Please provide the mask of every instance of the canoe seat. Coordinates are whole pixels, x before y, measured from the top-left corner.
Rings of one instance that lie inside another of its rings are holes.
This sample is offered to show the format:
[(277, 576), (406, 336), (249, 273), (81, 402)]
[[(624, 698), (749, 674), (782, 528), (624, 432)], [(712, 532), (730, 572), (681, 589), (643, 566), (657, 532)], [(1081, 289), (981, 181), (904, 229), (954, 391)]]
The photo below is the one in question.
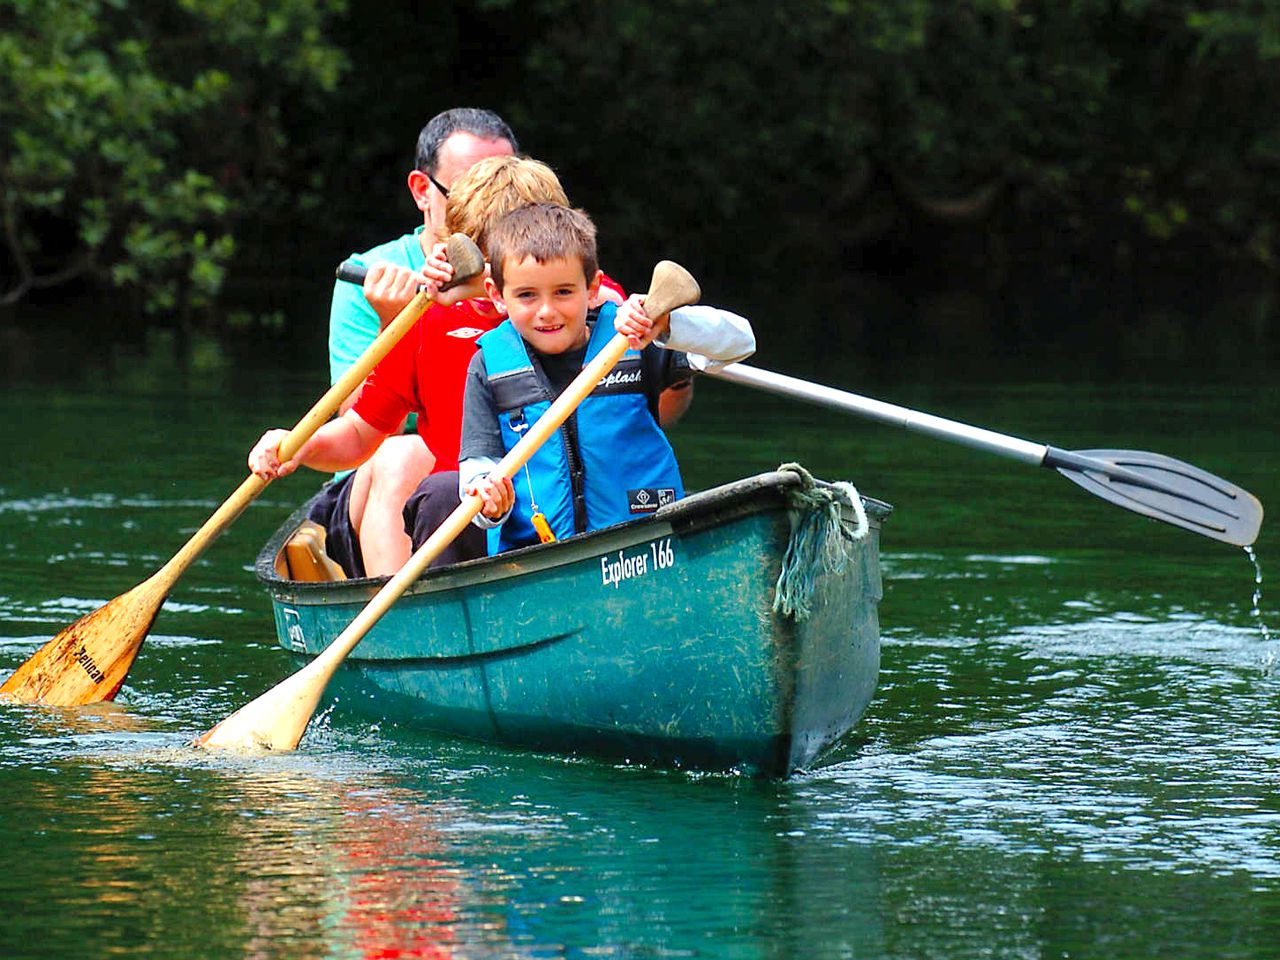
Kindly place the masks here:
[(304, 581), (331, 581), (346, 580), (346, 575), (340, 565), (330, 558), (325, 549), (326, 531), (324, 527), (310, 520), (305, 520), (288, 540), (283, 551), (283, 557), (287, 570), (283, 571), (290, 579)]

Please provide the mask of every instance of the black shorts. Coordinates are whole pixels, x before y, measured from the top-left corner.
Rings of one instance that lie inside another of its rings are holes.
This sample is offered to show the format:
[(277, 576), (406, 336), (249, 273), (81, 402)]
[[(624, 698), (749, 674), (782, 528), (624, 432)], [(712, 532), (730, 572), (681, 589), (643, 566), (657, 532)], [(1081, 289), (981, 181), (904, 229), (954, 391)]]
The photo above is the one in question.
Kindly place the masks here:
[[(350, 521), (350, 498), (355, 472), (325, 485), (312, 500), (308, 518), (326, 528), (326, 551), (351, 579), (367, 577), (358, 536)], [(410, 535), (413, 549), (420, 547), (434, 530), (459, 504), (457, 471), (431, 475), (422, 482), (406, 504), (403, 512), (406, 533)], [(470, 525), (428, 566), (432, 568), (486, 556), (486, 535), (483, 529)]]
[[(411, 537), (412, 548), (416, 551), (460, 504), (457, 470), (432, 474), (422, 481), (403, 509), (406, 533)], [(486, 531), (470, 523), (428, 566), (433, 568), (487, 556)]]
[(355, 475), (354, 471), (340, 479), (326, 484), (312, 500), (308, 518), (324, 527), (326, 531), (326, 551), (331, 558), (340, 565), (349, 578), (365, 578), (366, 574), (359, 539), (350, 521), (350, 503), (351, 489)]

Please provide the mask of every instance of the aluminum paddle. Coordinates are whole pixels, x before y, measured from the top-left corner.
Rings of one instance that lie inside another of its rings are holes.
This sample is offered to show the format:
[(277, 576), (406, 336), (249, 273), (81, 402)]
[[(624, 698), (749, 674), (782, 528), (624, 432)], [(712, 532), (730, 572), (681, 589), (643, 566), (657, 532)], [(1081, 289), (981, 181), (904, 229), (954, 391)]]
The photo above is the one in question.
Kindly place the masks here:
[(1237, 546), (1249, 546), (1258, 537), (1264, 509), (1256, 497), (1230, 482), (1184, 462), (1160, 454), (1141, 451), (1108, 449), (1068, 451), (1002, 434), (743, 364), (733, 364), (707, 373), (722, 379), (857, 415), (1027, 463), (1053, 469), (1096, 496), (1131, 511)]

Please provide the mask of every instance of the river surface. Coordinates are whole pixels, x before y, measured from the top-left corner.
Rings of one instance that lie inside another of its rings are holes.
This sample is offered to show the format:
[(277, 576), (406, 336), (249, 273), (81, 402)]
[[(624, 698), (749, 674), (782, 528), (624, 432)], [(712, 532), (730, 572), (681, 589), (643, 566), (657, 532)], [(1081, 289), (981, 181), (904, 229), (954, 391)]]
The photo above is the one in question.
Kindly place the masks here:
[[(883, 531), (883, 665), (878, 693), (861, 725), (820, 768), (777, 784), (511, 751), (368, 722), (325, 704), (297, 753), (250, 759), (194, 751), (188, 741), (291, 672), (251, 569), (259, 545), (315, 482), (291, 478), (271, 487), (173, 590), (116, 703), (76, 711), (0, 705), (0, 957), (625, 957), (828, 958), (1274, 957), (1280, 954), (1279, 534), (1265, 525), (1258, 547), (1262, 586), (1246, 553), (1107, 505), (1054, 473), (709, 381), (674, 438), (691, 487), (705, 486), (796, 461), (896, 506)], [(1, 402), (6, 455), (0, 465), (0, 672), (7, 675), (63, 626), (148, 577), (243, 479), (243, 455), (265, 426), (292, 424), (320, 392), (315, 376), (196, 365), (181, 373), (142, 355), (48, 378), (16, 376)], [(1127, 447), (1169, 453), (1233, 480), (1280, 510), (1280, 392), (1264, 384), (980, 382), (895, 382), (878, 397), (1064, 448)]]

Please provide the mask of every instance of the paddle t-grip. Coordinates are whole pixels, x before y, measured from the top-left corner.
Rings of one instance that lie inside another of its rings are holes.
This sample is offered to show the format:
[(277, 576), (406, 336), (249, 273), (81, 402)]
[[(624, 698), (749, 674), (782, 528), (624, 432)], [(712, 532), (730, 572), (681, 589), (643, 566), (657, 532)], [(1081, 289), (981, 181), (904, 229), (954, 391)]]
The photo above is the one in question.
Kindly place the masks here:
[[(461, 284), (483, 272), (485, 264), (484, 256), (474, 242), (463, 233), (454, 233), (446, 240), (446, 256), (454, 268), (454, 276), (438, 288), (443, 292)], [(368, 267), (352, 259), (341, 262), (336, 271), (336, 279), (362, 286), (368, 272)]]
[(700, 287), (692, 275), (684, 268), (678, 264), (664, 259), (655, 265), (648, 293), (645, 298), (645, 311), (652, 319), (659, 317), (678, 307), (697, 303), (700, 297)]

